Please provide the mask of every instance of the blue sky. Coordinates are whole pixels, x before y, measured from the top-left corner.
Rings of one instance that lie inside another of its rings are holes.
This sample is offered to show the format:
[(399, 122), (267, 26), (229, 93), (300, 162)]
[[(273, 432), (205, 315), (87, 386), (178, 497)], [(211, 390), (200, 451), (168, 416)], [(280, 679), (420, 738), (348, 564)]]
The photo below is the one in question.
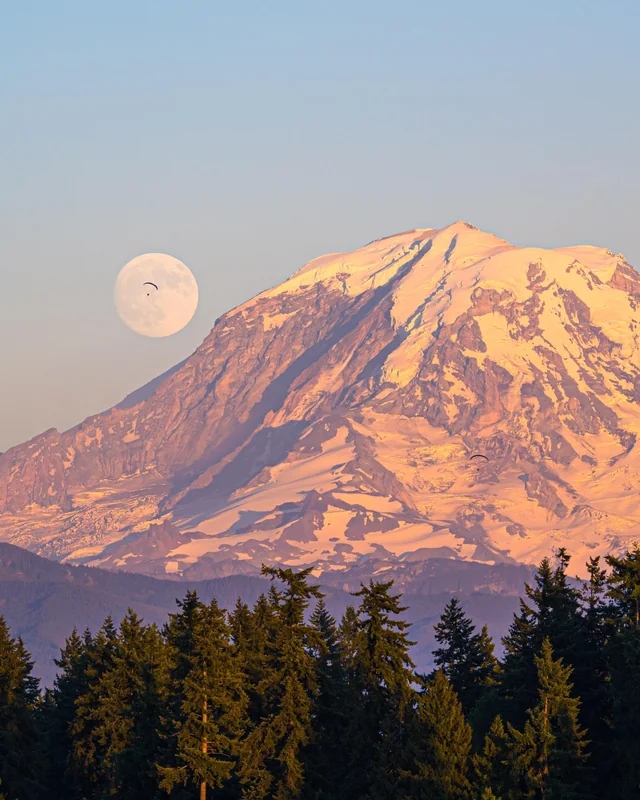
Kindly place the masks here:
[[(519, 245), (599, 244), (621, 253), (640, 268), (640, 50), (640, 3), (592, 0), (431, 3), (427, 2), (224, 3), (212, 2), (23, 2), (3, 5), (0, 35), (0, 275), (0, 452), (52, 426), (62, 430), (103, 409), (193, 352), (221, 313), (290, 275), (305, 262), (322, 253), (356, 248), (375, 238), (414, 227), (439, 227), (461, 218)], [(169, 339), (144, 339), (125, 328), (113, 310), (113, 283), (124, 262), (149, 250), (167, 252), (187, 263), (200, 285), (200, 307), (189, 327)]]

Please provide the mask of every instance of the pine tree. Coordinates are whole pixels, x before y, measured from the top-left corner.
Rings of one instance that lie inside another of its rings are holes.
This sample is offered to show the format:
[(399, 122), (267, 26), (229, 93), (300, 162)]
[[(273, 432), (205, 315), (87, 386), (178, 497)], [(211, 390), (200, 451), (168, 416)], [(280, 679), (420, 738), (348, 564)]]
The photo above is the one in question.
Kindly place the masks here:
[(99, 723), (96, 732), (101, 746), (104, 750), (104, 793), (108, 796), (116, 796), (122, 800), (135, 800), (140, 797), (154, 798), (157, 784), (155, 763), (159, 748), (158, 730), (160, 710), (164, 703), (165, 664), (162, 638), (155, 625), (146, 627), (136, 613), (129, 608), (119, 627), (117, 644), (111, 664), (102, 675), (95, 716)]
[(490, 797), (500, 797), (505, 796), (509, 786), (508, 749), (509, 744), (507, 732), (500, 716), (496, 716), (491, 725), (485, 737), (482, 749), (472, 757), (475, 797), (479, 800), (484, 800)]
[(182, 613), (174, 615), (166, 631), (172, 662), (168, 694), (173, 698), (171, 718), (167, 722), (173, 746), (168, 763), (159, 765), (160, 787), (180, 800), (192, 797), (194, 788), (199, 788), (200, 800), (206, 800), (208, 786), (217, 791), (230, 787), (239, 757), (240, 739), (245, 727), (247, 698), (243, 688), (243, 678), (233, 652), (229, 629), (224, 613), (213, 599), (207, 607), (201, 603), (195, 593), (188, 593), (180, 605)]
[(457, 598), (453, 597), (446, 606), (439, 622), (435, 626), (435, 639), (442, 646), (433, 652), (436, 668), (441, 668), (451, 683), (462, 704), (464, 712), (467, 716), (481, 696), (483, 688), (492, 683), (497, 667), (497, 660), (494, 655), (494, 646), (485, 625), (480, 634), (476, 633), (472, 620), (466, 615)]
[(0, 615), (0, 779), (4, 791), (11, 798), (17, 797), (21, 800), (35, 800), (42, 796), (38, 761), (40, 742), (35, 720), (35, 715), (40, 701), (39, 682), (32, 674), (33, 663), (20, 637), (12, 638), (4, 617)]
[(259, 687), (272, 669), (271, 653), (275, 645), (277, 624), (278, 602), (270, 591), (269, 599), (264, 593), (257, 600), (252, 611), (243, 603), (238, 602), (230, 617), (230, 626), (234, 650), (245, 678), (245, 687), (248, 697), (248, 714), (251, 726), (255, 728), (266, 713), (266, 698)]
[(611, 611), (615, 619), (623, 623), (627, 629), (640, 630), (640, 544), (636, 543), (633, 548), (622, 557), (611, 555), (606, 556), (605, 560), (612, 570), (607, 582), (607, 595), (612, 602)]
[[(231, 800), (573, 800), (611, 797), (634, 800), (640, 797), (640, 702), (636, 688), (640, 681), (640, 546), (621, 556), (607, 556), (608, 574), (594, 557), (587, 564), (588, 578), (579, 591), (567, 577), (568, 555), (559, 550), (556, 565), (544, 560), (506, 638), (505, 670), (496, 660), (486, 626), (478, 634), (456, 599), (447, 605), (437, 627), (436, 668), (429, 678), (415, 675), (400, 597), (389, 594), (393, 582), (361, 586), (359, 610), (348, 607), (338, 628), (317, 587), (307, 584), (311, 570), (264, 569), (274, 582), (252, 609), (239, 600), (230, 615), (189, 591), (161, 632), (129, 611), (116, 631), (109, 617), (95, 637), (73, 631), (61, 651), (54, 687), (40, 696), (29, 655), (0, 618), (0, 800), (107, 800), (213, 798)], [(529, 703), (518, 726), (498, 713), (496, 702), (508, 713)], [(306, 624), (307, 607), (313, 597), (319, 599)]]
[(299, 797), (304, 785), (303, 754), (311, 739), (311, 722), (312, 702), (317, 690), (317, 681), (314, 659), (308, 651), (311, 645), (317, 644), (318, 638), (313, 628), (304, 623), (304, 614), (311, 597), (322, 598), (317, 586), (308, 586), (307, 579), (313, 569), (309, 568), (296, 573), (290, 569), (276, 569), (263, 566), (262, 574), (278, 580), (285, 586), (281, 592), (272, 584), (269, 594), (270, 604), (276, 608), (277, 624), (274, 643), (270, 648), (270, 664), (257, 689), (265, 701), (265, 715), (249, 734), (245, 743), (241, 773), (245, 800), (261, 800), (267, 797), (277, 800), (292, 800)]
[(250, 650), (251, 646), (250, 642), (254, 634), (251, 608), (238, 597), (235, 607), (228, 615), (228, 623), (234, 652), (241, 657), (245, 657)]
[(481, 747), (493, 721), (501, 708), (500, 685), (502, 674), (502, 666), (494, 654), (494, 643), (488, 633), (487, 625), (484, 625), (481, 631), (478, 649), (483, 667), (476, 672), (477, 682), (477, 696), (467, 715), (467, 719), (472, 728), (473, 736), (473, 747), (476, 751)]
[(640, 796), (638, 789), (640, 785), (640, 699), (637, 688), (640, 683), (640, 546), (636, 544), (624, 557), (607, 556), (605, 560), (611, 569), (607, 584), (608, 607), (606, 611), (608, 635), (606, 650), (610, 682), (607, 686), (612, 703), (613, 751), (615, 758), (611, 777), (615, 781), (617, 797), (625, 800)]
[(587, 730), (591, 741), (589, 762), (595, 772), (595, 790), (597, 795), (604, 795), (610, 791), (614, 765), (611, 751), (612, 727), (612, 701), (607, 660), (608, 642), (611, 636), (610, 626), (607, 622), (607, 607), (606, 600), (607, 580), (606, 571), (600, 567), (600, 556), (589, 559), (587, 563), (588, 581), (583, 583), (581, 601), (585, 632), (583, 649), (581, 655), (583, 663), (589, 666), (591, 681), (581, 689), (581, 722)]
[(549, 638), (544, 639), (540, 656), (534, 656), (537, 671), (539, 701), (528, 713), (528, 718), (521, 732), (509, 725), (512, 742), (509, 756), (513, 779), (508, 796), (514, 798), (544, 798), (550, 800), (586, 800), (589, 796), (589, 772), (584, 768), (588, 757), (586, 750), (586, 733), (580, 726), (578, 720), (580, 701), (572, 696), (572, 686), (569, 682), (572, 668), (563, 666), (562, 659), (554, 660)]
[(358, 616), (354, 606), (348, 605), (342, 617), (338, 631), (339, 637), (339, 645), (341, 653), (341, 659), (347, 671), (352, 673), (355, 667), (355, 659), (357, 647), (358, 625)]
[[(161, 737), (162, 718), (168, 697), (169, 665), (167, 649), (162, 634), (155, 623), (145, 627), (141, 646), (144, 654), (136, 678), (138, 690), (132, 697), (129, 716), (129, 734), (127, 744), (116, 759), (116, 769), (120, 787), (124, 785), (129, 780), (132, 786), (128, 791), (132, 799), (143, 796), (149, 800), (159, 794), (151, 789), (158, 784), (157, 762), (161, 756), (163, 745)], [(125, 795), (121, 789), (117, 797), (124, 799)]]
[(82, 639), (75, 628), (66, 640), (59, 659), (53, 659), (58, 670), (52, 689), (45, 694), (44, 724), (47, 746), (50, 788), (53, 796), (62, 800), (72, 800), (80, 796), (76, 790), (80, 781), (72, 755), (73, 741), (71, 731), (76, 713), (76, 700), (87, 690), (87, 681), (85, 675), (87, 664), (87, 647), (92, 637), (87, 630)]
[(87, 631), (84, 644), (86, 655), (83, 661), (82, 692), (74, 699), (75, 713), (69, 729), (71, 738), (70, 769), (79, 797), (99, 795), (108, 790), (109, 776), (105, 768), (108, 745), (102, 734), (103, 717), (100, 707), (100, 700), (103, 690), (103, 678), (112, 666), (118, 645), (117, 633), (112, 618), (108, 616), (94, 638)]
[(163, 636), (165, 641), (168, 666), (167, 699), (165, 710), (160, 719), (159, 731), (162, 744), (156, 765), (158, 773), (158, 781), (162, 782), (162, 769), (176, 768), (178, 764), (177, 753), (177, 727), (182, 716), (183, 688), (192, 668), (197, 648), (196, 642), (197, 630), (201, 623), (203, 605), (195, 591), (188, 590), (182, 600), (176, 599), (178, 611), (170, 614), (163, 628)]
[(412, 736), (412, 752), (414, 761), (409, 782), (409, 796), (418, 800), (464, 800), (471, 797), (471, 784), (469, 780), (469, 771), (471, 755), (471, 729), (464, 718), (462, 706), (452, 685), (442, 669), (438, 669), (427, 680), (424, 692), (420, 695), (415, 730)]
[(344, 789), (347, 797), (393, 798), (397, 796), (404, 764), (408, 738), (408, 721), (417, 701), (417, 693), (413, 687), (415, 667), (407, 651), (415, 643), (409, 640), (406, 631), (410, 623), (390, 618), (407, 610), (399, 604), (400, 596), (389, 594), (394, 582), (381, 583), (371, 580), (368, 586), (361, 585), (361, 589), (351, 594), (360, 598), (351, 684), (350, 726), (347, 734), (350, 766)]
[(317, 687), (312, 709), (312, 719), (314, 739), (305, 756), (305, 771), (308, 775), (305, 787), (305, 796), (318, 800), (325, 798), (332, 800), (339, 796), (346, 772), (345, 751), (342, 739), (348, 720), (347, 708), (348, 694), (347, 672), (343, 663), (336, 621), (327, 611), (324, 599), (320, 598), (309, 621), (317, 636), (317, 641), (311, 645), (310, 652), (316, 663)]
[(543, 559), (535, 577), (535, 588), (525, 584), (525, 593), (530, 603), (520, 599), (520, 616), (515, 616), (507, 636), (502, 639), (505, 654), (502, 665), (500, 691), (503, 698), (502, 716), (516, 726), (521, 726), (527, 717), (527, 710), (537, 703), (537, 677), (534, 656), (539, 653), (544, 638), (548, 637), (554, 650), (574, 671), (574, 678), (577, 692), (586, 693), (593, 684), (593, 677), (582, 655), (586, 646), (584, 621), (581, 612), (579, 589), (569, 585), (567, 570), (570, 558), (564, 549), (559, 549), (556, 555), (557, 562), (554, 568), (549, 559)]

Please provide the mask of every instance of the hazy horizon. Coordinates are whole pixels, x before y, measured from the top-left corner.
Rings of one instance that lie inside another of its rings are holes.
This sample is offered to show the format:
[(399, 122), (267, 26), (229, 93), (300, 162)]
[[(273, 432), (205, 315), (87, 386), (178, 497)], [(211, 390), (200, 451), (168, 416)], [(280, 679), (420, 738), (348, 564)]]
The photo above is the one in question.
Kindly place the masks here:
[[(317, 9), (285, 2), (269, 8), (140, 2), (133, 7), (118, 1), (101, 10), (73, 1), (59, 8), (40, 1), (7, 8), (0, 33), (2, 67), (0, 144), (4, 154), (0, 184), (2, 291), (0, 295), (0, 452), (54, 426), (62, 431), (111, 406), (194, 351), (222, 313), (283, 280), (308, 261), (324, 253), (354, 249), (380, 237), (413, 228), (439, 228), (463, 219), (518, 246), (556, 247), (589, 243), (621, 252), (640, 269), (637, 139), (640, 115), (635, 96), (640, 70), (637, 42), (640, 8), (636, 3), (544, 2), (521, 9), (507, 2), (439, 4), (328, 3)], [(200, 306), (188, 328), (167, 339), (147, 339), (128, 330), (114, 312), (113, 285), (124, 263), (144, 252), (167, 252), (191, 268), (200, 287)]]

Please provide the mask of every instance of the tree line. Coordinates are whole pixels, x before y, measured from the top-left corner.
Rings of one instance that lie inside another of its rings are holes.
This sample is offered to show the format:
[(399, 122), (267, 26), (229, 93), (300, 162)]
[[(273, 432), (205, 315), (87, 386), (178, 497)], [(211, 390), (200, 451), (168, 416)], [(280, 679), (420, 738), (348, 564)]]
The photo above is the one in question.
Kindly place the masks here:
[(588, 579), (581, 584), (568, 577), (570, 555), (563, 549), (541, 563), (502, 642), (505, 654), (498, 660), (486, 627), (478, 631), (455, 596), (446, 606), (435, 628), (434, 670), (428, 674), (418, 673), (410, 656), (409, 624), (401, 619), (404, 608), (390, 581), (363, 584), (339, 622), (328, 613), (320, 588), (311, 583), (311, 570), (262, 568), (273, 583), (251, 608), (240, 599), (230, 613), (188, 591), (164, 626), (146, 625), (131, 609), (117, 628), (109, 617), (95, 634), (72, 632), (61, 651), (55, 685), (41, 693), (29, 653), (0, 616), (0, 796), (5, 800), (195, 799), (300, 800), (584, 800), (600, 798), (640, 799), (640, 546), (623, 555), (592, 558), (587, 565)]

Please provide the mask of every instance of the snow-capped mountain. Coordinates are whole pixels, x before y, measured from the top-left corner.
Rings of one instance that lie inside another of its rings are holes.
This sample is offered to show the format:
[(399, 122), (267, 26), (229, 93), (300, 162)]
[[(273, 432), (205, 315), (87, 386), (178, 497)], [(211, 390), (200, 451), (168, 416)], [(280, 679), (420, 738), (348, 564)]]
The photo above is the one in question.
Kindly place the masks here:
[(561, 545), (573, 554), (576, 571), (590, 555), (626, 548), (640, 533), (640, 409), (640, 275), (621, 256), (597, 247), (519, 248), (461, 221), (443, 229), (419, 229), (380, 239), (354, 252), (331, 254), (313, 260), (285, 282), (222, 316), (197, 351), (174, 369), (109, 410), (62, 434), (53, 429), (0, 456), (0, 538), (58, 560), (161, 575), (196, 578), (255, 571), (263, 562), (349, 573), (375, 563), (377, 571), (412, 568), (431, 557), (498, 563), (534, 563)]

